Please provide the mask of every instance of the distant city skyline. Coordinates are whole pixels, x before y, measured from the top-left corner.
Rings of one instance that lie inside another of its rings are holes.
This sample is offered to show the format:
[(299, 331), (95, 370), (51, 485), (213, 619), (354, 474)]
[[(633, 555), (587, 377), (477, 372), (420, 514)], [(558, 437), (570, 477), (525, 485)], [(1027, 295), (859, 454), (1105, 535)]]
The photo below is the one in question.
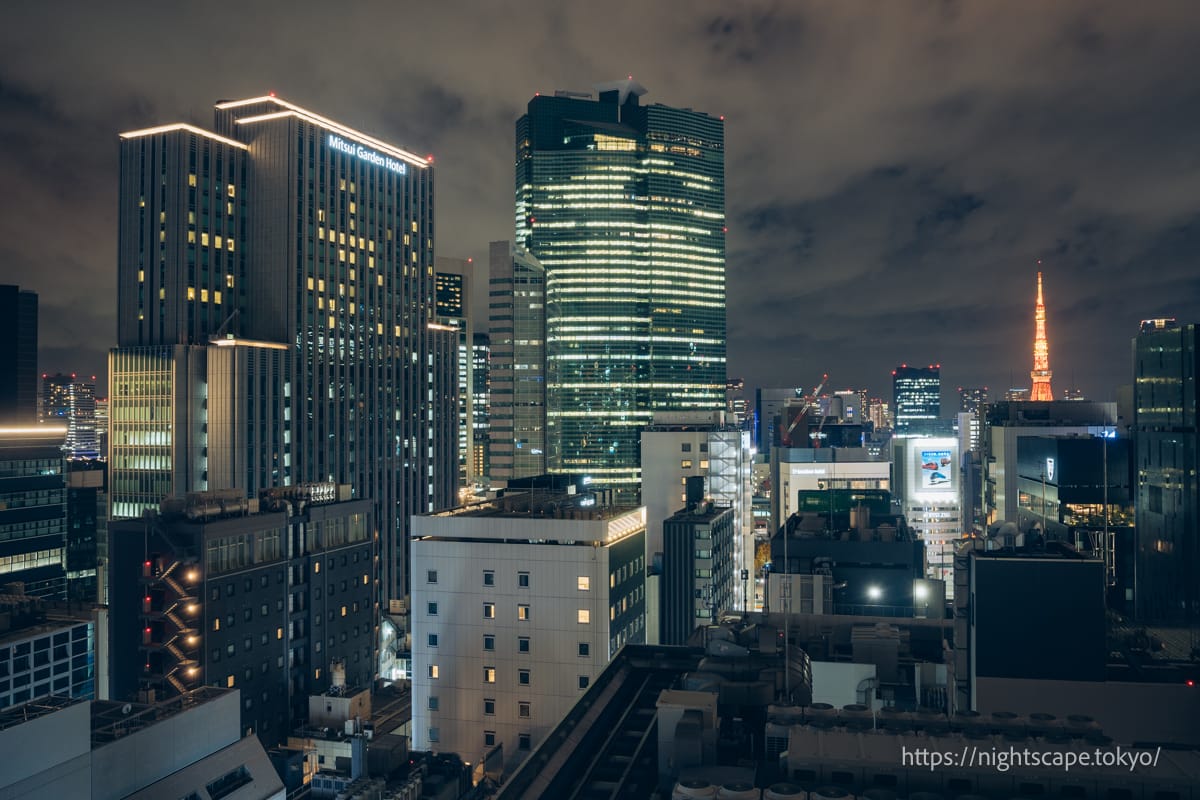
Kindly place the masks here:
[[(270, 90), (438, 160), (436, 254), (484, 262), (489, 242), (512, 238), (512, 127), (531, 95), (632, 76), (651, 89), (644, 99), (725, 115), (728, 132), (728, 365), (749, 386), (800, 383), (828, 371), (835, 387), (866, 387), (881, 397), (894, 364), (941, 363), (945, 385), (1027, 386), (1032, 332), (1029, 286), (1042, 259), (1057, 382), (1104, 400), (1129, 378), (1131, 341), (1144, 317), (1200, 321), (1200, 286), (1191, 255), (1200, 243), (1200, 210), (1192, 152), (1200, 124), (1188, 75), (1200, 37), (1189, 3), (1159, 3), (1149, 10), (1113, 3), (1064, 2), (1036, 7), (1036, 23), (997, 2), (911, 8), (870, 5), (739, 7), (713, 1), (675, 8), (530, 6), (520, 17), (486, 5), (464, 15), (447, 5), (424, 10), (403, 52), (393, 52), (395, 7), (369, 2), (333, 16), (296, 14), (291, 6), (257, 6), (273, 37), (228, 36), (229, 17), (187, 7), (169, 15), (113, 15), (102, 7), (74, 4), (66, 27), (57, 8), (26, 4), (10, 9), (0, 40), (0, 130), (9, 144), (0, 155), (7, 200), (0, 221), (0, 281), (28, 287), (42, 296), (41, 371), (104, 375), (103, 352), (115, 341), (115, 132), (177, 118), (208, 126), (207, 98), (254, 95)], [(181, 32), (220, 45), (203, 69), (175, 57)], [(353, 40), (359, 57), (350, 76), (339, 49), (314, 45), (340, 39)], [(537, 58), (512, 58), (514, 41), (525, 42)], [(49, 44), (21, 32), (56, 29)]]

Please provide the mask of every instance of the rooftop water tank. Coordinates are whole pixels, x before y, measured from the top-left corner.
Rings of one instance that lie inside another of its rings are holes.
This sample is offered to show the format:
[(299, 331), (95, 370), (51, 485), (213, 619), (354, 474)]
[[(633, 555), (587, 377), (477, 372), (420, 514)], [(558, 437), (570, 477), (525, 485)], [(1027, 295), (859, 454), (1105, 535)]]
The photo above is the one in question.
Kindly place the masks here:
[(724, 784), (719, 788), (716, 796), (718, 800), (760, 800), (761, 796), (761, 791), (748, 782), (737, 781)]
[(762, 800), (809, 800), (809, 794), (799, 785), (787, 782), (781, 782), (772, 785), (763, 791)]
[(696, 798), (715, 798), (718, 790), (708, 781), (700, 779), (689, 779), (680, 781), (675, 786), (672, 795), (672, 800), (692, 800)]
[(854, 795), (850, 792), (840, 787), (830, 786), (826, 786), (812, 790), (809, 794), (809, 800), (856, 800)]

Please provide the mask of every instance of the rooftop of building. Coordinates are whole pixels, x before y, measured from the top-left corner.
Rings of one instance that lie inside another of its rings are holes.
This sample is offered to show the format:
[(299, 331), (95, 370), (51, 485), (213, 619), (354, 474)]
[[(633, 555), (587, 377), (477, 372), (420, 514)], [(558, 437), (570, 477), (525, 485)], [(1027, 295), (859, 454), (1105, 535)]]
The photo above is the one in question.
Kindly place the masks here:
[[(789, 780), (792, 792), (773, 796), (802, 797), (821, 786), (839, 786), (819, 793), (821, 797), (874, 796), (868, 789), (890, 788), (894, 796), (916, 797), (919, 791), (941, 791), (945, 797), (970, 795), (997, 800), (1030, 796), (1197, 798), (1195, 788), (1200, 786), (1200, 752), (1186, 748), (1137, 744), (1155, 757), (1154, 767), (1130, 772), (1128, 763), (1065, 771), (1061, 765), (1025, 766), (1014, 760), (984, 762), (990, 756), (1031, 751), (1079, 754), (1117, 750), (1100, 723), (1083, 713), (964, 713), (953, 715), (931, 710), (871, 709), (866, 705), (788, 704), (740, 692), (756, 683), (705, 664), (721, 660), (721, 647), (731, 669), (755, 658), (726, 640), (713, 640), (707, 648), (640, 645), (623, 647), (576, 705), (504, 784), (496, 796), (504, 800), (567, 797), (632, 797), (667, 796), (672, 782), (688, 780), (714, 782), (708, 793), (686, 796), (718, 796), (714, 786), (734, 780), (762, 788)], [(939, 770), (913, 763), (911, 753), (916, 751), (977, 754), (976, 762), (944, 765)], [(934, 654), (940, 656), (943, 621), (909, 620), (904, 625), (911, 635), (929, 633)], [(747, 635), (761, 642), (776, 642), (770, 624), (746, 627)], [(1145, 794), (1112, 794), (1109, 788), (1147, 786)], [(812, 624), (812, 636), (828, 638), (829, 620)], [(1054, 793), (1065, 787), (1091, 787), (1081, 793)], [(768, 646), (762, 658), (781, 660)], [(853, 620), (852, 635), (862, 630), (861, 620)], [(715, 683), (709, 669), (724, 677)]]
[(145, 702), (93, 701), (92, 706), (91, 732), (93, 749), (101, 746), (175, 716), (194, 707), (226, 695), (237, 690), (208, 686), (202, 686), (186, 693), (161, 700)]
[(1061, 425), (1094, 426), (1115, 425), (1117, 421), (1117, 406), (1115, 402), (1076, 400), (1060, 400), (1056, 401), (1001, 401), (988, 406), (986, 416), (988, 425), (1006, 427)]
[(718, 505), (710, 500), (705, 500), (692, 506), (677, 510), (668, 520), (676, 522), (692, 522), (703, 523), (710, 522), (725, 514), (731, 514), (733, 509), (729, 506)]
[(24, 594), (24, 584), (16, 583), (0, 588), (0, 643), (0, 645), (61, 630), (66, 627), (93, 621), (93, 608), (91, 604), (48, 601)]
[(725, 431), (740, 431), (741, 427), (738, 423), (736, 416), (725, 411), (698, 411), (694, 412), (655, 413), (650, 424), (643, 428), (643, 432), (653, 433), (658, 432)]
[(615, 505), (607, 504), (606, 492), (576, 492), (574, 487), (568, 487), (568, 491), (533, 489), (507, 489), (496, 498), (473, 502), (425, 515), (433, 518), (478, 517), (491, 517), (554, 520), (587, 520), (602, 521), (616, 519), (636, 511), (639, 506)]
[(78, 703), (88, 702), (83, 699), (52, 695), (44, 697), (19, 705), (0, 710), (0, 731), (11, 727), (25, 723), (46, 715), (51, 714)]
[[(99, 747), (236, 690), (206, 686), (156, 702), (91, 701), (91, 739), (93, 748)], [(56, 695), (50, 695), (0, 711), (0, 731), (89, 700)]]
[(772, 538), (781, 540), (786, 536), (791, 541), (812, 541), (869, 542), (889, 544), (900, 542), (905, 544), (916, 540), (901, 514), (876, 514), (862, 513), (862, 517), (856, 517), (852, 508), (848, 526), (844, 521), (847, 515), (834, 512), (832, 527), (829, 513), (800, 512), (792, 515)]
[(243, 490), (236, 489), (189, 492), (184, 495), (165, 498), (159, 503), (159, 516), (177, 522), (206, 523), (287, 512), (291, 516), (301, 516), (307, 509), (353, 502), (368, 502), (353, 497), (352, 487), (348, 484), (324, 483), (303, 483), (260, 490), (258, 497), (247, 497)]
[[(644, 645), (627, 645), (620, 650), (579, 701), (508, 779), (496, 796), (500, 800), (581, 796), (590, 796), (586, 788), (615, 781), (625, 786), (630, 779), (628, 765), (645, 764), (644, 751), (656, 752), (657, 738), (645, 735), (653, 722), (660, 692), (675, 685), (683, 675), (698, 668), (705, 653), (700, 648)], [(646, 793), (623, 796), (650, 796), (650, 789), (657, 781), (657, 758), (652, 758), (653, 773)], [(637, 748), (633, 754), (627, 751), (630, 746)]]
[[(258, 110), (271, 107), (273, 111), (236, 118), (237, 124), (247, 124), (281, 118), (293, 117), (314, 125), (337, 135), (345, 136), (389, 154), (419, 168), (426, 168), (432, 165), (433, 156), (423, 157), (303, 108), (280, 98), (272, 91), (265, 95), (239, 100), (223, 100), (216, 103), (215, 108), (220, 111), (250, 108)], [(244, 143), (186, 123), (170, 123), (149, 128), (121, 132), (118, 136), (124, 140), (180, 130), (184, 130), (244, 150), (249, 147)]]
[(261, 744), (254, 736), (247, 736), (194, 762), (130, 795), (128, 800), (150, 800), (154, 798), (179, 798), (201, 800), (258, 800), (283, 796), (284, 786)]
[(772, 457), (783, 463), (835, 463), (879, 462), (885, 470), (889, 466), (889, 462), (872, 456), (869, 450), (863, 447), (792, 447), (780, 445), (776, 445), (771, 448)]
[(958, 541), (957, 550), (959, 554), (984, 559), (1005, 559), (1069, 561), (1100, 561), (1096, 557), (1078, 550), (1071, 543), (1055, 540), (1044, 540), (1041, 536), (1032, 533), (1023, 535), (1021, 545), (1008, 545), (1005, 538), (1008, 534), (1006, 527), (1009, 523), (995, 523), (988, 528), (992, 538), (982, 537), (970, 537)]

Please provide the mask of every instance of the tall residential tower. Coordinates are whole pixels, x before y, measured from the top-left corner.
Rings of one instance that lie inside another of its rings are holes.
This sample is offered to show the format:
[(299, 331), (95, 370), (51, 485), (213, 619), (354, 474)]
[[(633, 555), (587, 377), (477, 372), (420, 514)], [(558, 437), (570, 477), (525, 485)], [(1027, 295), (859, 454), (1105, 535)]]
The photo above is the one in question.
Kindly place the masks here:
[(646, 89), (631, 79), (596, 86), (598, 98), (574, 93), (535, 96), (516, 125), (516, 240), (544, 266), (546, 279), (546, 399), (548, 469), (560, 473), (585, 473), (627, 495), (637, 491), (639, 480), (639, 432), (657, 412), (723, 409), (726, 381), (724, 123), (721, 118), (687, 109), (638, 104)]

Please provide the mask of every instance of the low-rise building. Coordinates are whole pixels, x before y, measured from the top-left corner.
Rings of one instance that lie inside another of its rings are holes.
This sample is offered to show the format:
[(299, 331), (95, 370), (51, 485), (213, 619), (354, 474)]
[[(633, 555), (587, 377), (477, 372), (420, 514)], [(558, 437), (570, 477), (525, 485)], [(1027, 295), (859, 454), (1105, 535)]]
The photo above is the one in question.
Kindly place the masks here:
[(610, 507), (581, 480), (544, 490), (510, 490), (498, 499), (413, 518), (412, 749), (459, 753), (466, 762), (478, 763), (498, 747), (509, 764), (521, 761), (578, 699), (621, 646), (645, 641), (645, 508)]
[(92, 699), (96, 692), (96, 625), (91, 606), (70, 605), (62, 602), (49, 602), (25, 595), (21, 584), (10, 584), (0, 589), (0, 649), (0, 710), (53, 694), (74, 699)]
[(663, 558), (660, 582), (660, 643), (684, 645), (696, 628), (713, 624), (720, 614), (733, 610), (735, 584), (741, 583), (735, 576), (733, 552), (735, 546), (733, 509), (714, 505), (702, 499), (702, 492), (700, 496), (689, 500), (687, 507), (677, 512), (663, 523)]
[(241, 738), (238, 717), (241, 695), (235, 690), (203, 687), (166, 700), (128, 703), (74, 700), (56, 695), (0, 712), (0, 752), (4, 752), (4, 769), (0, 771), (0, 797), (18, 800), (53, 797), (100, 800), (174, 798), (208, 800), (284, 800), (285, 791), (261, 744), (253, 737)]

